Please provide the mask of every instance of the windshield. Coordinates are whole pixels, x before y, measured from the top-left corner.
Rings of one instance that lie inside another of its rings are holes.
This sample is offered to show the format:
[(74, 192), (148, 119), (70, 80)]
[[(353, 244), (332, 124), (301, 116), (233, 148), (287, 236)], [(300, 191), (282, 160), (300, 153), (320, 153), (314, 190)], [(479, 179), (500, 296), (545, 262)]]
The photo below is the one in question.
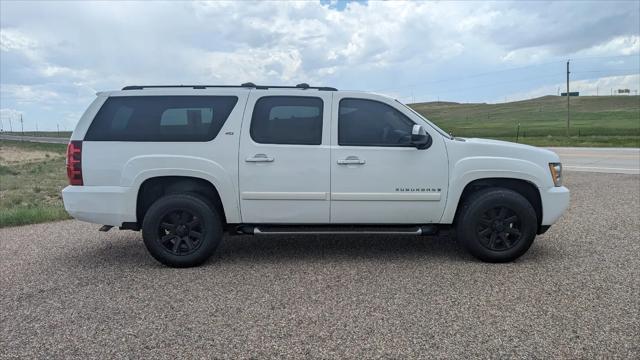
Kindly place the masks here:
[(453, 137), (427, 119), (419, 113), (407, 105), (404, 104), (396, 99), (395, 101), (402, 105), (404, 107), (409, 110), (420, 118), (444, 136), (450, 139), (453, 139)]

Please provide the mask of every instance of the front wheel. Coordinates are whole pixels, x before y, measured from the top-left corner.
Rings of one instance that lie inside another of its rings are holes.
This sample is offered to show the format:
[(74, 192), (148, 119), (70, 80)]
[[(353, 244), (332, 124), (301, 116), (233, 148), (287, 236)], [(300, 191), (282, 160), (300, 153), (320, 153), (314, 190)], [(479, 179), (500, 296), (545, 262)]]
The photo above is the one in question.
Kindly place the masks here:
[(537, 227), (537, 218), (535, 210), (526, 198), (512, 190), (496, 188), (489, 188), (477, 192), (470, 196), (464, 203), (458, 218), (456, 228), (457, 237), (460, 242), (474, 257), (487, 262), (509, 262), (515, 260), (527, 251), (535, 238)]
[(146, 213), (143, 222), (142, 233), (145, 246), (154, 258), (165, 265), (173, 267), (190, 267), (199, 265), (208, 259), (213, 254), (221, 240), (223, 235), (222, 225), (219, 217), (214, 208), (205, 201), (196, 195), (188, 194), (176, 194), (162, 197), (152, 204)]

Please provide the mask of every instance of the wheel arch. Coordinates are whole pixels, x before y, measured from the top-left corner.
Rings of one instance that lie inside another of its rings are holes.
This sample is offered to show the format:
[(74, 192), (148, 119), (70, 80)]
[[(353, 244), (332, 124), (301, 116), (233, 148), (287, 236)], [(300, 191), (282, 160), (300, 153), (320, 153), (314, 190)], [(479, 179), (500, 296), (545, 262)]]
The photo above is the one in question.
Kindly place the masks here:
[(521, 195), (530, 202), (536, 213), (538, 228), (541, 224), (543, 214), (542, 201), (538, 187), (530, 181), (517, 178), (495, 177), (483, 178), (472, 180), (465, 185), (456, 203), (451, 223), (455, 224), (459, 216), (460, 210), (465, 200), (478, 191), (488, 188), (500, 188), (512, 190)]
[(215, 185), (210, 181), (202, 178), (190, 176), (180, 176), (170, 175), (168, 176), (159, 176), (147, 178), (143, 181), (138, 189), (136, 203), (136, 215), (138, 227), (141, 224), (148, 209), (155, 201), (163, 196), (171, 194), (182, 194), (187, 193), (196, 194), (209, 202), (217, 211), (221, 215), (221, 220), (225, 225), (229, 219), (219, 192)]

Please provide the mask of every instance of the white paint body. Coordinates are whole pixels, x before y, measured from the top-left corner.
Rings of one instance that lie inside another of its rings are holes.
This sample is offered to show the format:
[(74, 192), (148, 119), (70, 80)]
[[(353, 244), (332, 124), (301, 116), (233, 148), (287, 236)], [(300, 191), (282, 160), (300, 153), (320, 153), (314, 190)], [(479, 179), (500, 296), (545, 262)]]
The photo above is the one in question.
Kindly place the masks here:
[[(138, 191), (145, 180), (161, 176), (187, 176), (208, 180), (219, 192), (228, 223), (281, 224), (452, 224), (463, 188), (472, 181), (485, 178), (506, 178), (527, 180), (539, 190), (542, 203), (542, 225), (552, 225), (569, 205), (569, 191), (566, 187), (555, 187), (547, 164), (560, 161), (554, 152), (530, 146), (498, 141), (477, 139), (455, 140), (443, 134), (434, 125), (388, 97), (372, 93), (291, 89), (209, 88), (203, 89), (173, 88), (101, 92), (85, 112), (72, 135), (71, 140), (82, 140), (98, 110), (109, 96), (192, 95), (233, 95), (238, 97), (238, 102), (216, 138), (208, 142), (135, 142), (83, 141), (82, 160), (83, 186), (68, 186), (62, 191), (66, 210), (76, 219), (101, 224), (119, 226), (126, 222), (135, 222)], [(407, 147), (339, 146), (337, 140), (339, 99), (348, 97), (375, 100), (393, 107), (424, 128), (433, 139), (432, 145), (424, 150)], [(321, 145), (281, 145), (256, 143), (250, 138), (249, 129), (254, 104), (261, 97), (275, 95), (320, 97), (324, 103), (322, 141)], [(273, 158), (271, 162), (253, 162), (246, 160), (257, 156)], [(361, 164), (339, 164), (340, 159), (361, 159)]]

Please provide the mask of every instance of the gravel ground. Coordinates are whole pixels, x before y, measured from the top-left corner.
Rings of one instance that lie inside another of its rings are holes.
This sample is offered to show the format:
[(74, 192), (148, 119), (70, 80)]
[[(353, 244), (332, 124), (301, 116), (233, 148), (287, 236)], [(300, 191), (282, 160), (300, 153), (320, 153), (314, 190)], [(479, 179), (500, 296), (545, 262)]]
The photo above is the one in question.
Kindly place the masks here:
[(477, 262), (446, 238), (339, 236), (281, 237), (227, 237), (213, 260), (199, 268), (179, 270), (162, 267), (147, 254), (138, 233), (125, 231), (97, 232), (98, 226), (73, 221), (0, 229), (0, 357), (94, 358), (115, 357), (152, 358), (253, 357), (326, 358), (419, 357), (638, 358), (640, 338), (640, 177), (632, 175), (569, 173), (565, 181), (572, 191), (571, 209), (547, 234), (540, 236), (526, 255), (512, 264), (486, 264)]

